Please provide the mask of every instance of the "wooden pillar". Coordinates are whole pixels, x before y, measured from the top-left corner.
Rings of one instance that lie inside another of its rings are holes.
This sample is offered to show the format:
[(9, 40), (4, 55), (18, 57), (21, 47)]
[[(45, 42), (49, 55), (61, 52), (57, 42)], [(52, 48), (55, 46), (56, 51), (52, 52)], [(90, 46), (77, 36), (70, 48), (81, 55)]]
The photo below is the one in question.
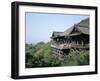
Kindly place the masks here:
[(81, 41), (82, 47), (84, 45), (83, 41)]
[(79, 45), (79, 42), (77, 40), (77, 45)]

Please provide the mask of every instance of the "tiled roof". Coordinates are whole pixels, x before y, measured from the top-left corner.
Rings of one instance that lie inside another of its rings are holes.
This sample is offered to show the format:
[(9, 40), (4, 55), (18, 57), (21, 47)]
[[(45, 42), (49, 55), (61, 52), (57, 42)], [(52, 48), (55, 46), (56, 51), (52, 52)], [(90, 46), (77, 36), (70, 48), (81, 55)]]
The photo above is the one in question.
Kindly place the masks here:
[(69, 36), (75, 27), (77, 31), (81, 33), (89, 35), (89, 18), (88, 18), (86, 19), (85, 19), (81, 21), (73, 26), (69, 28), (63, 32), (53, 32), (53, 33), (52, 37), (65, 36)]

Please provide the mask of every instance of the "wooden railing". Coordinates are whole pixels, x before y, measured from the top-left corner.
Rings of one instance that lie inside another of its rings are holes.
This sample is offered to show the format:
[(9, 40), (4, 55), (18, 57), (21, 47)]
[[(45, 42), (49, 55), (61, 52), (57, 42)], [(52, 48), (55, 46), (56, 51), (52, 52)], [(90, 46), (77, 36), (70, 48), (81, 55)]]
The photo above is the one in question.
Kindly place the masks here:
[(68, 49), (73, 47), (74, 48), (89, 48), (89, 44), (73, 44), (69, 43), (71, 44), (51, 44), (51, 48), (52, 47), (60, 49)]

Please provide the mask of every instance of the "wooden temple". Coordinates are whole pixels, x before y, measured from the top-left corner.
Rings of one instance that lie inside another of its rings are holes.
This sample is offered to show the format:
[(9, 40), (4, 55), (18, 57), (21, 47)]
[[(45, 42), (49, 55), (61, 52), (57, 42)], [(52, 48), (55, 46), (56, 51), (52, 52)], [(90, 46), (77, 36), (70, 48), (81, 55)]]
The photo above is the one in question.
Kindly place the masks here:
[(74, 25), (63, 32), (53, 32), (52, 36), (51, 37), (52, 40), (50, 41), (52, 41), (51, 46), (54, 50), (54, 53), (59, 54), (67, 54), (68, 50), (71, 48), (78, 48), (79, 49), (80, 48), (89, 49), (89, 18), (85, 19)]

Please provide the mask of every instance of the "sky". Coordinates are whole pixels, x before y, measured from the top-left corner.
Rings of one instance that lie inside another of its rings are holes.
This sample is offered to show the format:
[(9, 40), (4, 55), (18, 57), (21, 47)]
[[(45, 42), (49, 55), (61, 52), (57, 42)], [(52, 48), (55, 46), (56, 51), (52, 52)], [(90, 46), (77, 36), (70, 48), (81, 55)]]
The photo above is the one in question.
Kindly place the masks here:
[(63, 14), (58, 14), (42, 13), (34, 13), (26, 12), (25, 15), (25, 23), (26, 21), (25, 26), (26, 26), (25, 29), (25, 33), (26, 43), (30, 44), (32, 44), (30, 43), (35, 44), (42, 41), (45, 42), (47, 42), (51, 40), (50, 38), (52, 35), (53, 31), (54, 31), (62, 32), (69, 28), (75, 24), (76, 24), (82, 20), (87, 18), (90, 16), (83, 15)]

